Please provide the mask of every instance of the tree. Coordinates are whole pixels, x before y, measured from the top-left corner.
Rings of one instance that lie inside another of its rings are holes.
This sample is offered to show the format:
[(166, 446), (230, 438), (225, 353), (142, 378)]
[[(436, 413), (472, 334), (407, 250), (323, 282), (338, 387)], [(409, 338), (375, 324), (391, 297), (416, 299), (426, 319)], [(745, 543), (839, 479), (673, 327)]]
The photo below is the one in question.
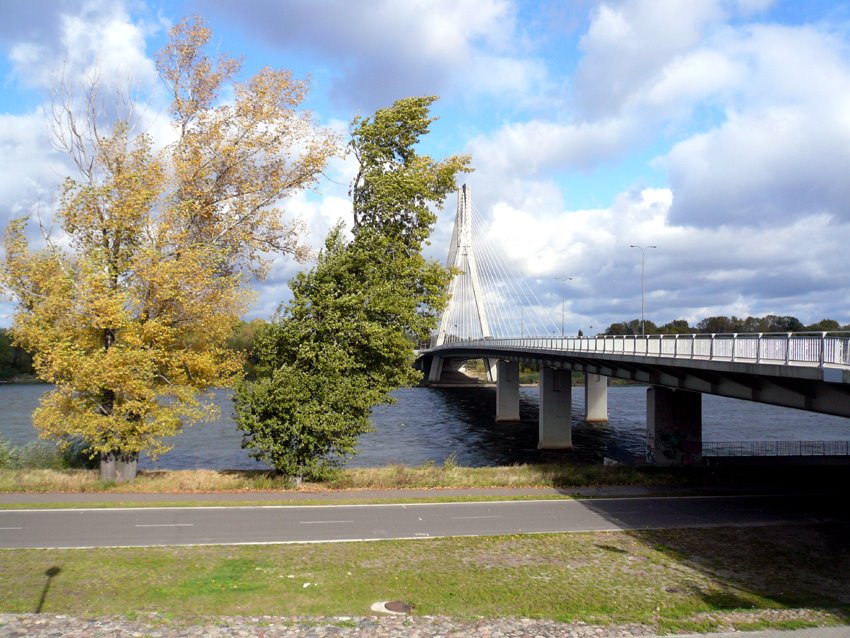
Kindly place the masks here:
[(13, 343), (11, 337), (6, 329), (0, 328), (0, 379), (6, 379), (19, 375), (33, 375), (32, 362), (32, 358), (28, 353), (18, 346)]
[[(628, 322), (612, 323), (602, 334), (622, 336), (623, 335), (641, 335), (641, 319), (634, 319)], [(650, 320), (646, 319), (643, 323), (643, 330), (644, 334), (656, 334), (659, 328)]]
[(436, 220), (432, 207), (442, 205), (448, 193), (456, 189), (456, 176), (467, 169), (469, 158), (455, 155), (439, 162), (416, 152), (415, 146), (435, 119), (428, 115), (433, 96), (400, 100), (370, 117), (353, 120), (350, 149), (358, 161), (358, 172), (351, 186), (354, 221), (351, 240), (346, 241), (341, 225), (333, 229), (314, 268), (295, 277), (290, 285), (294, 297), (269, 326), (259, 331), (254, 346), (258, 361), (256, 382), (239, 385), (235, 401), (238, 427), (244, 432), (243, 444), (253, 456), (291, 477), (321, 478), (355, 451), (358, 436), (370, 429), (369, 416), (374, 405), (392, 402), (391, 390), (416, 382), (421, 374), (413, 369), (413, 344), (427, 337), (446, 302), (450, 274), (438, 262), (425, 260), (420, 252)]
[(26, 219), (14, 220), (6, 232), (3, 280), (19, 300), (12, 333), (16, 342), (34, 353), (35, 373), (57, 387), (44, 397), (32, 420), (43, 437), (82, 436), (92, 453), (133, 463), (142, 450), (154, 456), (169, 449), (163, 438), (215, 413), (201, 394), (212, 386), (231, 386), (242, 371), (243, 356), (226, 345), (247, 298), (244, 281), (248, 273), (264, 273), (263, 251), (276, 250), (304, 257), (296, 225), (283, 223), (277, 200), (312, 184), (336, 146), (334, 137), (315, 129), (308, 114), (298, 111), (307, 87), (285, 71), (264, 69), (245, 83), (234, 82), (232, 103), (219, 104), (219, 95), (239, 70), (239, 63), (223, 55), (214, 62), (203, 53), (211, 34), (199, 18), (185, 20), (172, 29), (170, 41), (158, 55), (158, 69), (172, 97), (171, 114), (177, 141), (158, 152), (147, 134), (134, 134), (130, 119), (119, 119), (106, 128), (101, 118), (105, 109), (94, 84), (90, 85), (79, 109), (67, 91), (54, 110), (57, 138), (78, 165), (80, 176), (66, 180), (56, 217), (67, 238), (67, 249), (51, 242), (42, 250), (30, 248), (25, 233)]
[(624, 322), (617, 323), (613, 323), (603, 330), (602, 334), (616, 336), (622, 336), (628, 334), (629, 327), (628, 323)]
[(697, 331), (703, 333), (733, 333), (739, 331), (741, 324), (740, 320), (736, 317), (716, 316), (712, 316), (703, 319), (696, 325)]
[(254, 369), (257, 363), (257, 359), (254, 350), (257, 331), (267, 324), (265, 320), (257, 318), (250, 321), (240, 320), (234, 330), (227, 342), (229, 348), (245, 355), (244, 373), (246, 377), (253, 378), (254, 374)]
[(692, 328), (688, 324), (687, 320), (683, 319), (677, 319), (662, 325), (658, 329), (659, 332), (663, 334), (687, 334), (693, 332)]
[(804, 330), (804, 325), (796, 317), (790, 316), (784, 316), (768, 315), (764, 318), (768, 324), (766, 332), (795, 332)]
[(818, 322), (807, 326), (805, 328), (806, 331), (836, 331), (841, 330), (840, 324), (836, 321), (832, 319), (827, 319), (825, 318)]

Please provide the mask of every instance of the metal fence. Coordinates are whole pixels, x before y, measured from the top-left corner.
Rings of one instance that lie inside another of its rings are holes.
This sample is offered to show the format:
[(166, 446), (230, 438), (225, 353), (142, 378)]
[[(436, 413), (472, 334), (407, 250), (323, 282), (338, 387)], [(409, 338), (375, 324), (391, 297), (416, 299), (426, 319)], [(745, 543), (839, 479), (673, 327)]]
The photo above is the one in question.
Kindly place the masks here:
[[(738, 458), (761, 457), (835, 457), (850, 456), (850, 441), (731, 441), (709, 442), (703, 441), (701, 455), (705, 458)], [(646, 463), (646, 452), (631, 445), (619, 443), (608, 443), (605, 456), (614, 461), (629, 465), (640, 465)]]
[(809, 366), (836, 366), (850, 368), (850, 333), (819, 333), (778, 333), (710, 334), (624, 336), (602, 335), (591, 337), (547, 337), (491, 338), (468, 340), (450, 339), (436, 350), (455, 348), (459, 345), (481, 348), (550, 351), (659, 357), (678, 359), (688, 359)]
[(703, 441), (702, 446), (702, 457), (762, 457), (821, 456), (850, 456), (850, 441), (741, 441), (707, 442)]

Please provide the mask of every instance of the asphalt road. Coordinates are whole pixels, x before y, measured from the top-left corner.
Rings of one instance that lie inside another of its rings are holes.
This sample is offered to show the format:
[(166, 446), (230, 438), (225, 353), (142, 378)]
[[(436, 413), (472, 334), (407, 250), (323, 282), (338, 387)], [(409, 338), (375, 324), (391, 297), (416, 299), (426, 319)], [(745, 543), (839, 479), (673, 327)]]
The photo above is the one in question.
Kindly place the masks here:
[(373, 505), (129, 508), (0, 511), (0, 548), (37, 548), (219, 544), (249, 544), (350, 541), (455, 536), (721, 526), (751, 526), (794, 523), (813, 523), (824, 519), (812, 499), (795, 495), (709, 496), (590, 499), (581, 501), (562, 500)]

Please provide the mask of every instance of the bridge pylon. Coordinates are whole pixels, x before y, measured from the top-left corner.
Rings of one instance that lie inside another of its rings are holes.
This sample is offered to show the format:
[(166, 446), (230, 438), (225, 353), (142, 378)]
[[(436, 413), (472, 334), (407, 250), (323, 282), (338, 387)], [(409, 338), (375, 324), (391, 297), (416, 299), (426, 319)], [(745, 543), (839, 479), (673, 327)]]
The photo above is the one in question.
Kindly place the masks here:
[[(435, 347), (451, 341), (491, 337), (482, 288), (473, 243), (473, 234), (471, 188), (464, 183), (458, 191), (458, 200), (455, 220), (446, 264), (446, 268), (454, 268), (458, 273), (452, 278), (449, 288), (449, 302), (441, 316), (437, 333), (433, 336), (431, 346)], [(496, 360), (487, 360), (487, 369), (489, 381), (496, 381)], [(431, 375), (431, 380), (437, 380), (443, 362), (435, 363), (437, 368)]]

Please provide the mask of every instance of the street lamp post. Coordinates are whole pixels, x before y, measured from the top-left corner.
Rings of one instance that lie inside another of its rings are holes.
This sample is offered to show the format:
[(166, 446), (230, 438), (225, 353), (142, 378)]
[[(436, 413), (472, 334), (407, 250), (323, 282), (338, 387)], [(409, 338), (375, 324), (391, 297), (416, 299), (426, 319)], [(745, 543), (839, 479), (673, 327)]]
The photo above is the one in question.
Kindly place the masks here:
[(565, 337), (564, 336), (564, 328), (565, 306), (565, 291), (566, 281), (570, 281), (574, 278), (570, 277), (556, 276), (555, 279), (562, 281), (561, 292), (562, 301), (561, 316), (561, 338)]
[(645, 251), (648, 249), (654, 249), (658, 247), (654, 245), (641, 246), (639, 245), (630, 245), (631, 248), (638, 248), (641, 252), (641, 335), (645, 335), (644, 328), (644, 308), (645, 288), (644, 284), (645, 278)]

